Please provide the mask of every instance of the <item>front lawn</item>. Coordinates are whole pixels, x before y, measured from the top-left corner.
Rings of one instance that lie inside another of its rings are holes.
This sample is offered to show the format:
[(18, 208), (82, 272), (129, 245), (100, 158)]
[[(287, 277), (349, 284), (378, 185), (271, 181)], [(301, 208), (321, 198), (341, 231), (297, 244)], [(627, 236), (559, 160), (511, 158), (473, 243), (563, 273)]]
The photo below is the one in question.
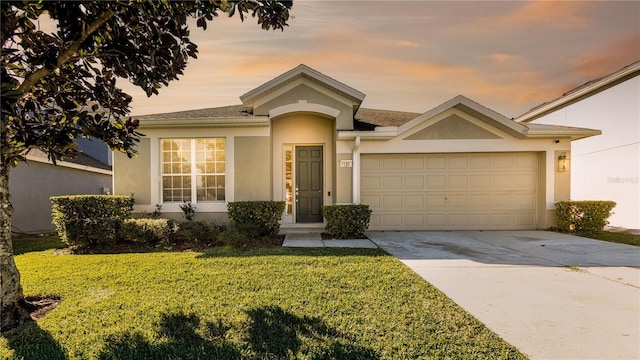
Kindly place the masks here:
[(45, 317), (8, 332), (0, 338), (0, 358), (53, 359), (401, 359), (432, 358), (470, 359), (525, 358), (520, 353), (397, 260), (381, 250), (361, 249), (298, 249), (274, 248), (245, 251), (222, 248), (201, 252), (163, 252), (108, 255), (55, 255), (53, 248), (60, 246), (54, 237), (50, 246), (31, 246), (23, 239), (15, 240), (16, 262), (21, 272), (25, 295), (56, 295), (62, 298), (61, 304)]

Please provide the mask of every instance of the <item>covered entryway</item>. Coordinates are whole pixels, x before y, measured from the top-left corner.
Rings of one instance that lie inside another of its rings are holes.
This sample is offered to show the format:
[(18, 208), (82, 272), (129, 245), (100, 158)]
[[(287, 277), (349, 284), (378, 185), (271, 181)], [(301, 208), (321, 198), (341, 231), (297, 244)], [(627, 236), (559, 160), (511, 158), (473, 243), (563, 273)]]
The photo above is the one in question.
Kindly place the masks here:
[(300, 223), (319, 222), (323, 221), (322, 211), (323, 199), (323, 146), (297, 146), (295, 151), (296, 157), (296, 164), (295, 171), (296, 175), (295, 192), (296, 205), (295, 203), (296, 215), (296, 222)]
[(361, 154), (361, 202), (372, 207), (371, 230), (446, 230), (483, 229), (487, 230), (510, 229), (536, 229), (536, 207), (538, 176), (538, 154), (530, 152), (510, 153), (459, 153), (437, 154)]

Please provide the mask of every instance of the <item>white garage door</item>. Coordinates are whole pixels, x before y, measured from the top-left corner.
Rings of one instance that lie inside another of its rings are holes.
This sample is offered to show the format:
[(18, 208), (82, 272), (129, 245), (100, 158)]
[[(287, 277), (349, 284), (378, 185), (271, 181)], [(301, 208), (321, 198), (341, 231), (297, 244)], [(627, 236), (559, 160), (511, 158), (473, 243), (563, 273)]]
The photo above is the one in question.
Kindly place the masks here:
[(372, 210), (370, 230), (456, 230), (536, 229), (536, 199), (538, 158), (535, 153), (465, 153), (461, 154), (391, 154), (361, 155), (361, 202), (370, 205)]

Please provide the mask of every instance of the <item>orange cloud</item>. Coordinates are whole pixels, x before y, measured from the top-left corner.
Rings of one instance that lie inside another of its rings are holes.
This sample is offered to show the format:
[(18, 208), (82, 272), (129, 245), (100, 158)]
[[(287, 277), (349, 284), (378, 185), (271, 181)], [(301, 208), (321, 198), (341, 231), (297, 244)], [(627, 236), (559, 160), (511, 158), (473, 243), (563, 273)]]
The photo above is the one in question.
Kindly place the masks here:
[(555, 28), (569, 29), (582, 28), (586, 27), (587, 23), (587, 18), (579, 14), (584, 5), (580, 2), (562, 2), (540, 1), (532, 1), (526, 3), (523, 7), (506, 18), (505, 21), (515, 23), (522, 23), (543, 24)]
[(606, 45), (597, 51), (578, 57), (570, 63), (571, 68), (582, 76), (592, 78), (604, 75), (614, 71), (633, 62), (640, 60), (640, 33), (634, 33), (624, 38), (612, 43)]

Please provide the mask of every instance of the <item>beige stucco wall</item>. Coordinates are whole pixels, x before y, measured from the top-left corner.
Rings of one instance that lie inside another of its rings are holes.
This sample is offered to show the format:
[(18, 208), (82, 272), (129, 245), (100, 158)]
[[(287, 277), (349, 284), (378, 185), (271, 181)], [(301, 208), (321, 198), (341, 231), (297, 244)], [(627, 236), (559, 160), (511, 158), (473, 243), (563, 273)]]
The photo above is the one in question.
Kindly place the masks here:
[[(303, 145), (322, 145), (324, 152), (323, 156), (324, 164), (323, 173), (324, 195), (323, 202), (325, 205), (335, 203), (334, 198), (335, 188), (334, 190), (335, 178), (334, 172), (335, 166), (334, 159), (335, 148), (334, 143), (335, 133), (334, 126), (335, 120), (315, 115), (307, 114), (290, 114), (272, 120), (272, 143), (273, 165), (273, 200), (284, 200), (284, 158), (283, 147), (285, 144), (294, 146)], [(327, 195), (331, 191), (331, 196)]]
[(129, 158), (124, 154), (119, 152), (115, 152), (113, 158), (114, 184), (114, 194), (119, 195), (128, 195), (133, 194), (136, 205), (152, 205), (150, 185), (151, 180), (150, 169), (151, 160), (150, 144), (151, 142), (149, 138), (142, 138), (138, 144), (137, 148), (138, 152), (137, 157)]
[(235, 188), (235, 201), (260, 200), (269, 200), (271, 196), (271, 160), (270, 141), (269, 137), (264, 136), (260, 137), (254, 136), (237, 136), (235, 139), (235, 172), (234, 176)]
[[(270, 110), (286, 105), (299, 103), (301, 101), (305, 101), (310, 104), (317, 104), (326, 106), (338, 110), (339, 114), (337, 118), (337, 128), (340, 130), (353, 130), (353, 103), (346, 98), (342, 98), (333, 92), (329, 95), (329, 90), (318, 85), (308, 84), (309, 80), (298, 80), (303, 81), (291, 89), (278, 95), (278, 97), (268, 100), (263, 103), (258, 103), (254, 109), (254, 115), (268, 115)], [(327, 90), (327, 93), (322, 92)]]
[(336, 203), (341, 204), (348, 203), (352, 203), (352, 187), (353, 167), (340, 167), (340, 160), (352, 160), (353, 158), (352, 153), (337, 153), (336, 156), (336, 186), (335, 195)]

